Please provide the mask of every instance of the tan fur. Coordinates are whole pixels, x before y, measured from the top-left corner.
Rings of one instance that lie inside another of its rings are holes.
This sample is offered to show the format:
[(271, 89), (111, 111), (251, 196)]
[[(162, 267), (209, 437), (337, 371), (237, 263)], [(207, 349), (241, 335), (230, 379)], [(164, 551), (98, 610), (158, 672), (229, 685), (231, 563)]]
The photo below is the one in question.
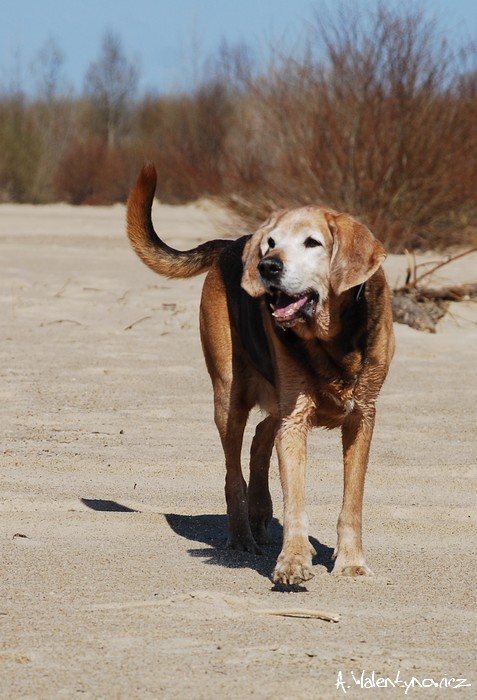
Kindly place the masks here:
[(144, 166), (128, 201), (127, 210), (127, 230), (130, 242), (136, 252), (146, 265), (159, 274), (173, 278), (177, 277), (185, 278), (197, 275), (209, 268), (226, 242), (218, 240), (208, 242), (186, 253), (173, 250), (157, 237), (152, 224), (151, 211), (157, 179), (155, 168), (151, 163)]
[[(268, 484), (268, 473), (272, 448), (276, 445), (284, 504), (284, 543), (272, 577), (277, 583), (296, 584), (311, 578), (313, 549), (308, 538), (308, 525), (305, 507), (306, 434), (314, 426), (341, 427), (344, 465), (344, 496), (337, 529), (338, 535), (333, 573), (353, 576), (371, 574), (363, 556), (361, 526), (364, 483), (375, 416), (375, 401), (387, 373), (394, 347), (389, 291), (381, 267), (385, 251), (368, 229), (347, 215), (316, 206), (276, 213), (248, 241), (212, 241), (190, 251), (180, 252), (166, 246), (155, 234), (150, 215), (156, 181), (153, 165), (144, 168), (128, 200), (128, 235), (139, 257), (156, 272), (173, 277), (187, 277), (209, 269), (203, 288), (200, 315), (200, 330), (205, 359), (214, 389), (215, 420), (222, 442), (226, 464), (225, 490), (229, 520), (229, 547), (259, 553), (259, 545), (267, 541), (267, 526), (273, 514)], [(250, 342), (259, 340), (243, 329), (234, 310), (241, 299), (261, 326), (266, 343), (260, 347), (270, 375), (252, 358)], [(240, 456), (245, 425), (252, 406), (260, 406), (268, 415), (257, 427), (251, 449), (249, 485), (243, 478)]]

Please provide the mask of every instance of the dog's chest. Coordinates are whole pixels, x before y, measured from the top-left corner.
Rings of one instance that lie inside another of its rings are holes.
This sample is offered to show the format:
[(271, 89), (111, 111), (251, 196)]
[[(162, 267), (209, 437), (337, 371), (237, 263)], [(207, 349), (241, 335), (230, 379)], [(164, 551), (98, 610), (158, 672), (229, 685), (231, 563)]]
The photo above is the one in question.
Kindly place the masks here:
[(355, 350), (344, 354), (334, 347), (334, 352), (318, 343), (314, 343), (311, 347), (302, 346), (300, 361), (308, 375), (309, 381), (307, 382), (314, 406), (313, 415), (313, 422), (317, 425), (333, 428), (339, 426), (353, 410), (355, 406), (355, 390), (364, 364), (362, 352)]
[(315, 389), (313, 400), (314, 408), (312, 418), (314, 425), (332, 428), (340, 426), (348, 415), (352, 412), (355, 406), (355, 401), (352, 389), (342, 393), (334, 391), (334, 386), (330, 392), (327, 388)]

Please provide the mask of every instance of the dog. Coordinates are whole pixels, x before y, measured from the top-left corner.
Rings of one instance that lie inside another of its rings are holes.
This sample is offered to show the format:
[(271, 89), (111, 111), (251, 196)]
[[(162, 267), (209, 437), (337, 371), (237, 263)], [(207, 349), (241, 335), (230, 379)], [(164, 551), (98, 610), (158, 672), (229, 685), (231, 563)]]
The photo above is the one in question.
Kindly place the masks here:
[[(389, 290), (381, 264), (386, 256), (383, 247), (366, 227), (346, 214), (314, 205), (274, 213), (255, 233), (232, 240), (211, 240), (188, 251), (176, 251), (161, 240), (154, 230), (151, 213), (157, 180), (154, 165), (145, 164), (130, 194), (127, 205), (127, 232), (134, 251), (151, 270), (170, 278), (187, 278), (208, 271), (203, 287), (200, 310), (200, 331), (203, 350), (214, 393), (215, 421), (222, 442), (226, 466), (225, 491), (228, 519), (228, 547), (256, 554), (267, 540), (267, 529), (272, 517), (272, 502), (267, 481), (273, 445), (277, 451), (284, 506), (282, 548), (272, 576), (276, 584), (297, 585), (311, 578), (314, 550), (308, 537), (308, 521), (305, 509), (306, 436), (312, 427), (341, 428), (344, 466), (344, 495), (338, 521), (333, 573), (348, 576), (373, 575), (365, 560), (362, 545), (362, 506), (365, 476), (375, 419), (375, 403), (394, 353), (393, 324)], [(240, 458), (245, 424), (254, 405), (267, 413), (258, 425), (251, 446), (249, 484), (244, 481)]]

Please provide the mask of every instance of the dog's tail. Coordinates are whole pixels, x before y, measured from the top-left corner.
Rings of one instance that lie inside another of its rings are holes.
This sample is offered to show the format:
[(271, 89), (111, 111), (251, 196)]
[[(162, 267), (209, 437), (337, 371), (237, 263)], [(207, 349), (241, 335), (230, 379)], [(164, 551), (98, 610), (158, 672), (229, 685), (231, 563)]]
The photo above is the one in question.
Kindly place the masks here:
[(152, 223), (151, 212), (157, 180), (156, 170), (153, 164), (145, 164), (129, 196), (127, 204), (127, 232), (132, 247), (144, 263), (154, 271), (170, 278), (188, 278), (199, 274), (209, 269), (225, 246), (231, 242), (218, 239), (209, 241), (193, 249), (186, 251), (179, 251), (168, 246), (157, 236)]

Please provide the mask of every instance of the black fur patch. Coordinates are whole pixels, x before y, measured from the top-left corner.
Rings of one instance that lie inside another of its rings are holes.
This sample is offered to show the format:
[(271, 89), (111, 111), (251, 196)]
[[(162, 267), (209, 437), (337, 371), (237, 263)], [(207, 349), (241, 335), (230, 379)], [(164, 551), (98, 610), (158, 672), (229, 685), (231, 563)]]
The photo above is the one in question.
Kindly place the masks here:
[(241, 279), (243, 271), (242, 257), (244, 246), (250, 236), (245, 236), (233, 242), (223, 252), (220, 257), (220, 268), (227, 292), (227, 296), (231, 320), (240, 337), (243, 346), (249, 355), (253, 365), (263, 377), (273, 384), (274, 378), (272, 361), (267, 338), (263, 325), (261, 308), (262, 302), (260, 298), (254, 298), (247, 294), (241, 287)]

